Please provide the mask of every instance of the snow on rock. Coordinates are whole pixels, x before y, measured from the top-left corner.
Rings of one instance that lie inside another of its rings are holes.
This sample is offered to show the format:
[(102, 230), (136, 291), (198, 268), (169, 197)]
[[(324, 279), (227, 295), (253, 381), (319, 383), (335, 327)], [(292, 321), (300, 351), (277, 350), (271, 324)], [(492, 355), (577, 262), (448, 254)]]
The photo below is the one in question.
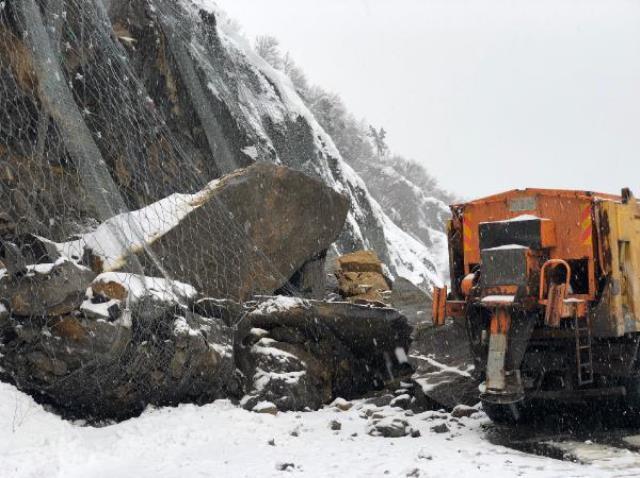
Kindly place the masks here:
[[(103, 261), (102, 269), (106, 271), (115, 270), (119, 268), (125, 263), (126, 257), (129, 253), (138, 251), (176, 226), (190, 213), (203, 204), (218, 184), (217, 180), (211, 182), (202, 190), (195, 194), (173, 194), (144, 208), (134, 211), (117, 215), (98, 226), (96, 230), (81, 236), (77, 240), (56, 244), (58, 251), (64, 256), (77, 262), (83, 258), (86, 248)], [(44, 241), (51, 242), (43, 238), (39, 238)]]
[(193, 286), (178, 281), (161, 278), (150, 277), (130, 273), (112, 272), (106, 272), (99, 275), (94, 279), (93, 284), (114, 282), (123, 286), (128, 291), (127, 298), (131, 306), (145, 297), (151, 297), (161, 302), (165, 302), (179, 304), (193, 299), (198, 295), (196, 290)]
[(308, 307), (308, 302), (301, 298), (285, 296), (274, 296), (260, 303), (256, 309), (251, 313), (260, 314), (272, 314), (299, 307), (306, 308)]
[[(149, 408), (140, 417), (98, 428), (63, 420), (8, 384), (0, 383), (0, 460), (3, 477), (18, 478), (44, 476), (69, 478), (131, 476), (141, 478), (182, 476), (283, 477), (282, 463), (292, 464), (289, 471), (297, 477), (403, 477), (408, 476), (450, 478), (473, 476), (548, 478), (562, 477), (607, 478), (618, 476), (634, 476), (640, 473), (640, 458), (633, 452), (595, 456), (589, 465), (531, 455), (488, 442), (484, 428), (490, 424), (483, 413), (454, 420), (447, 413), (427, 412), (409, 416), (384, 406), (370, 410), (386, 420), (405, 420), (411, 428), (420, 431), (420, 437), (382, 438), (367, 435), (370, 422), (365, 413), (368, 406), (358, 401), (350, 410), (341, 411), (331, 407), (308, 413), (290, 412), (274, 415), (251, 413), (222, 399), (206, 406), (183, 405), (173, 408)], [(447, 424), (451, 432), (439, 434), (430, 430), (441, 423)], [(342, 425), (340, 431), (331, 430), (329, 424), (338, 419)], [(582, 448), (596, 446), (583, 443)]]

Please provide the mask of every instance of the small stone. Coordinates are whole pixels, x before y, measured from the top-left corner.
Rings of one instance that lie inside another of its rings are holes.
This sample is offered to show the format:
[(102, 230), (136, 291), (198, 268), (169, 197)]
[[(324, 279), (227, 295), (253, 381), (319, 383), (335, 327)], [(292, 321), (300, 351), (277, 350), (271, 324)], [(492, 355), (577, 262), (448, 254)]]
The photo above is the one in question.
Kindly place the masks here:
[(330, 423), (330, 429), (336, 431), (337, 431), (341, 430), (342, 426), (341, 422), (340, 422), (337, 420), (332, 420)]
[(385, 394), (383, 395), (376, 396), (370, 398), (365, 401), (366, 404), (371, 404), (376, 406), (377, 407), (381, 407), (389, 405), (391, 401), (395, 398), (392, 394)]
[(276, 405), (271, 402), (266, 401), (262, 401), (255, 405), (252, 409), (253, 412), (277, 415), (278, 411)]
[(421, 434), (420, 430), (416, 429), (412, 429), (410, 435), (413, 438), (417, 438), (421, 436)]
[(374, 421), (368, 432), (371, 436), (380, 436), (390, 438), (397, 438), (409, 435), (410, 431), (409, 425), (407, 421), (399, 418), (386, 418), (386, 419)]
[(405, 408), (409, 407), (410, 403), (411, 403), (411, 399), (410, 395), (406, 394), (404, 394), (394, 398), (389, 404), (389, 406), (396, 407)]
[(449, 432), (449, 428), (446, 423), (441, 423), (441, 424), (431, 427), (431, 431), (432, 431), (436, 433), (445, 433)]
[(330, 406), (337, 408), (342, 411), (346, 411), (350, 410), (353, 406), (353, 403), (346, 400), (340, 397), (338, 397), (332, 402)]
[(277, 464), (276, 465), (276, 469), (279, 471), (285, 471), (292, 470), (295, 468), (295, 464), (293, 463), (279, 463)]
[(473, 407), (462, 405), (457, 405), (452, 411), (451, 413), (452, 417), (460, 418), (463, 417), (468, 417), (474, 414), (479, 412), (479, 410)]
[(268, 445), (273, 446), (277, 445), (275, 443), (275, 439), (273, 438), (268, 441)]
[(433, 459), (432, 455), (427, 453), (423, 451), (420, 451), (418, 455), (419, 460), (420, 459), (429, 460), (433, 460)]

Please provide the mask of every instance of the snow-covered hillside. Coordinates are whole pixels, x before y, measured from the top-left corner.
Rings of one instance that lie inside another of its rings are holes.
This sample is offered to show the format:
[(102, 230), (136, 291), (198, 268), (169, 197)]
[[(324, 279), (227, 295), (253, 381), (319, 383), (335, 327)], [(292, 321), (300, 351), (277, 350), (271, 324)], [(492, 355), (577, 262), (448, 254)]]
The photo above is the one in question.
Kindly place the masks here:
[(428, 247), (440, 276), (444, 281), (448, 281), (448, 249), (446, 233), (446, 222), (450, 216), (448, 203), (452, 200), (436, 188), (421, 184), (403, 169), (413, 165), (405, 160), (390, 158), (376, 161), (371, 158), (352, 162), (354, 168), (366, 183), (371, 194), (380, 204), (383, 209), (397, 225)]
[[(377, 408), (359, 401), (347, 412), (330, 407), (310, 413), (281, 413), (276, 416), (248, 412), (225, 401), (218, 401), (206, 406), (183, 405), (176, 408), (149, 409), (138, 418), (98, 428), (68, 422), (46, 411), (29, 397), (8, 384), (0, 383), (0, 475), (4, 478), (38, 478), (44, 476), (55, 478), (117, 477), (156, 478), (192, 477), (279, 477), (284, 476), (319, 477), (452, 477), (491, 476), (495, 478), (519, 476), (544, 478), (637, 476), (640, 471), (639, 454), (624, 450), (615, 455), (604, 453), (598, 445), (582, 445), (593, 450), (594, 464), (584, 465), (529, 455), (488, 442), (483, 427), (489, 422), (481, 412), (469, 418), (453, 419), (448, 413), (428, 412), (407, 416), (403, 410), (387, 407)], [(375, 412), (389, 419), (403, 419), (421, 433), (420, 437), (386, 438), (368, 435), (370, 420), (366, 415)], [(450, 432), (436, 433), (431, 427), (447, 423)], [(340, 422), (340, 430), (332, 430), (332, 421)]]

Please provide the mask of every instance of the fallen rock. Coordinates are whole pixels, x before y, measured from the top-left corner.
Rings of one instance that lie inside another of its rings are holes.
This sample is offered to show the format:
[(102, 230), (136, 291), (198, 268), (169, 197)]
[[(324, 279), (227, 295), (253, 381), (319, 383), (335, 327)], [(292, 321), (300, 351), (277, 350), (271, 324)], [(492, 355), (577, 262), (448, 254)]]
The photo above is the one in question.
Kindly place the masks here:
[(338, 282), (338, 290), (342, 297), (352, 302), (360, 301), (361, 302), (376, 302), (384, 305), (387, 300), (391, 287), (390, 283), (384, 275), (382, 264), (375, 252), (362, 250), (342, 256), (337, 258), (335, 275)]
[(387, 438), (398, 438), (410, 435), (412, 430), (407, 421), (401, 418), (395, 417), (387, 417), (380, 419), (373, 419), (368, 429), (368, 434), (374, 436), (379, 436)]
[(446, 433), (450, 431), (448, 426), (446, 423), (442, 423), (431, 427), (430, 429), (432, 432), (440, 434), (441, 433)]
[(248, 313), (242, 323), (236, 354), (239, 367), (247, 378), (247, 394), (243, 400), (243, 407), (250, 409), (258, 402), (267, 400), (276, 404), (279, 410), (293, 410), (316, 409), (337, 397), (349, 399), (361, 396), (369, 391), (381, 388), (388, 381), (411, 372), (411, 366), (400, 361), (409, 345), (411, 330), (402, 316), (392, 309), (379, 309), (343, 303), (332, 303), (281, 297), (265, 298)]
[(331, 420), (330, 425), (329, 425), (331, 430), (336, 431), (338, 431), (342, 429), (342, 423), (337, 420)]
[(247, 385), (248, 392), (241, 401), (242, 406), (246, 409), (255, 411), (255, 407), (262, 403), (272, 403), (277, 410), (285, 411), (290, 410), (318, 409), (331, 398), (330, 380), (321, 364), (316, 359), (301, 348), (263, 336), (245, 354), (244, 370), (249, 370), (250, 381)]
[(408, 394), (401, 394), (403, 395), (396, 396), (389, 404), (389, 406), (394, 407), (405, 408), (405, 409), (410, 407), (411, 403), (411, 396)]
[[(267, 401), (263, 401), (258, 403), (252, 407), (251, 411), (258, 413), (262, 413), (266, 414), (277, 415), (278, 411), (276, 405)], [(273, 444), (275, 447), (275, 440)]]
[(394, 395), (387, 393), (381, 395), (377, 395), (366, 399), (365, 403), (373, 405), (377, 407), (383, 407), (389, 405), (394, 398)]
[[(126, 275), (127, 281), (116, 281), (127, 289), (129, 309), (120, 309), (118, 316), (109, 320), (78, 311), (56, 317), (45, 317), (26, 321), (12, 314), (0, 329), (0, 367), (5, 375), (22, 390), (55, 407), (66, 417), (94, 420), (103, 419), (124, 419), (138, 414), (148, 405), (175, 405), (185, 402), (206, 403), (219, 398), (239, 396), (241, 384), (236, 375), (233, 350), (234, 331), (219, 319), (206, 317), (193, 313), (183, 301), (186, 284), (162, 282), (158, 279)], [(160, 316), (143, 313), (148, 300), (162, 312)], [(83, 304), (97, 308), (105, 303), (92, 304), (89, 297)], [(141, 283), (149, 285), (143, 290), (139, 288)]]
[(54, 263), (39, 264), (26, 266), (26, 272), (17, 276), (0, 272), (0, 299), (7, 303), (12, 314), (23, 317), (44, 316), (62, 316), (78, 308), (84, 299), (85, 291), (95, 276), (92, 271), (84, 267), (63, 259), (60, 259)]
[(145, 254), (138, 255), (148, 275), (162, 275), (156, 266), (159, 262), (171, 278), (191, 284), (207, 296), (243, 301), (255, 294), (270, 294), (282, 287), (309, 261), (322, 255), (341, 232), (349, 207), (347, 198), (315, 179), (295, 170), (266, 163), (257, 163), (244, 169), (240, 169), (213, 182), (196, 194), (174, 194), (139, 210), (117, 216), (99, 226), (94, 232), (83, 235), (80, 239), (57, 246), (68, 257), (85, 257), (88, 249), (104, 271), (131, 270), (128, 261), (131, 254), (150, 250), (155, 258), (152, 262)]
[(472, 416), (474, 414), (480, 412), (477, 408), (464, 405), (458, 405), (454, 407), (451, 413), (452, 417), (459, 418)]
[(353, 406), (353, 403), (346, 400), (340, 397), (338, 397), (329, 405), (333, 407), (334, 407), (341, 411), (346, 411), (350, 410)]

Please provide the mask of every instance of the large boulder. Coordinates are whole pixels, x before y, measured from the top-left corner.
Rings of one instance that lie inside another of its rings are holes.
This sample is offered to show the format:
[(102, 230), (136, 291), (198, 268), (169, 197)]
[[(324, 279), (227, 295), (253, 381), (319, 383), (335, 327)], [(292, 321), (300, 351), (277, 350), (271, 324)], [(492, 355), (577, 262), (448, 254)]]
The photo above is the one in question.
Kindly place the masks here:
[(237, 171), (209, 184), (205, 189), (193, 195), (174, 194), (140, 210), (116, 216), (77, 240), (57, 245), (63, 254), (79, 260), (84, 257), (92, 267), (103, 271), (132, 269), (135, 264), (131, 259), (131, 253), (139, 253), (138, 257), (148, 275), (167, 275), (195, 286), (205, 295), (242, 301), (255, 294), (270, 294), (283, 286), (311, 259), (321, 257), (342, 230), (349, 206), (347, 198), (317, 180), (297, 171), (265, 163), (260, 163)]
[(250, 410), (261, 402), (272, 402), (281, 410), (294, 410), (315, 409), (337, 397), (356, 398), (367, 392), (381, 388), (387, 383), (411, 373), (411, 368), (407, 361), (411, 330), (403, 316), (393, 309), (361, 306), (347, 303), (312, 301), (288, 297), (274, 297), (261, 301), (246, 315), (239, 332), (241, 336), (236, 351), (239, 365), (248, 381), (243, 405)]
[(193, 284), (206, 295), (244, 300), (255, 294), (272, 293), (286, 283), (305, 262), (326, 250), (337, 237), (342, 229), (349, 206), (347, 199), (313, 178), (291, 169), (264, 163), (259, 163), (222, 178), (212, 189), (207, 199), (173, 229), (151, 244), (151, 249), (160, 259), (165, 269), (176, 278)]
[(87, 292), (87, 297), (77, 310), (58, 316), (24, 318), (6, 313), (0, 323), (0, 368), (2, 377), (42, 401), (54, 406), (65, 416), (92, 420), (103, 419), (124, 419), (140, 413), (147, 405), (174, 405), (184, 402), (204, 403), (219, 398), (239, 395), (233, 352), (233, 329), (214, 313), (207, 317), (194, 312), (204, 310), (195, 303), (195, 290), (189, 285), (163, 279), (111, 273), (96, 278)]

